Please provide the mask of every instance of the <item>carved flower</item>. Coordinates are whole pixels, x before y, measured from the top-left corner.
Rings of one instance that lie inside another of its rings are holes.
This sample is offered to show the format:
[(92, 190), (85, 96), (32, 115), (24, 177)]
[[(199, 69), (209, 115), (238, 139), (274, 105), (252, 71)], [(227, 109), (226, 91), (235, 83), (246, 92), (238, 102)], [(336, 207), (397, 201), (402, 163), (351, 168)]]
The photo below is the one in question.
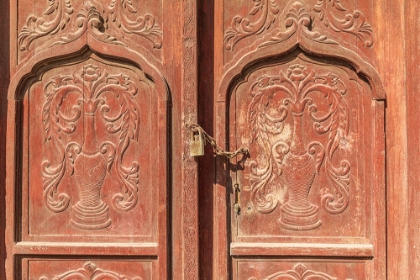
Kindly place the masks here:
[(302, 81), (307, 75), (304, 71), (305, 67), (297, 64), (296, 65), (292, 65), (288, 70), (288, 75), (291, 81)]
[(101, 74), (99, 67), (91, 64), (88, 64), (84, 69), (84, 71), (82, 76), (85, 81), (90, 81), (88, 82), (96, 81)]

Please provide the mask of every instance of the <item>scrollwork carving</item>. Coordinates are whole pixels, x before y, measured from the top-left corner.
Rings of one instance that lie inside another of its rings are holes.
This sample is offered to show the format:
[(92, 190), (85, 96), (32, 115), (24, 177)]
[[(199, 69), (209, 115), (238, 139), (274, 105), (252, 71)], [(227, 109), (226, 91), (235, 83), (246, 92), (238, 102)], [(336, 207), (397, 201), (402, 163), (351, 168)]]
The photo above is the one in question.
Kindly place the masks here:
[[(81, 10), (77, 13), (77, 17), (75, 21), (77, 30), (75, 32), (67, 33), (55, 41), (50, 46), (69, 43), (79, 38), (87, 31), (99, 40), (106, 43), (112, 44), (127, 45), (107, 33), (109, 27), (108, 18), (119, 28), (128, 34), (134, 34), (143, 37), (152, 43), (154, 48), (162, 48), (162, 31), (157, 24), (153, 15), (149, 14), (143, 16), (138, 16), (135, 20), (131, 20), (126, 13), (136, 14), (137, 10), (135, 9), (131, 0), (112, 0), (107, 10), (99, 4), (92, 1), (85, 1)], [(39, 18), (33, 15), (28, 18), (26, 24), (22, 29), (19, 35), (18, 40), (20, 50), (24, 51), (28, 50), (29, 46), (35, 39), (48, 35), (53, 35), (65, 30), (74, 11), (69, 0), (50, 0), (50, 6), (44, 14), (49, 15), (57, 11), (56, 15), (53, 20), (47, 22), (44, 18)]]
[(131, 0), (113, 0), (110, 5), (109, 10), (112, 21), (120, 28), (125, 32), (129, 34), (136, 34), (142, 36), (148, 40), (152, 43), (154, 48), (162, 48), (162, 32), (156, 23), (153, 15), (149, 14), (145, 14), (143, 17), (139, 16), (134, 20), (130, 20), (123, 11), (128, 11), (129, 13), (136, 14), (137, 10), (134, 8)]
[[(349, 188), (350, 164), (346, 159), (341, 160), (339, 166), (335, 165), (333, 159), (341, 139), (346, 139), (348, 132), (348, 111), (347, 104), (343, 98), (347, 92), (344, 82), (336, 75), (331, 73), (319, 74), (307, 67), (296, 63), (288, 68), (287, 73), (281, 72), (279, 76), (262, 76), (251, 86), (250, 91), (252, 99), (249, 106), (248, 121), (251, 127), (252, 143), (257, 143), (260, 151), (256, 159), (249, 164), (250, 168), (251, 200), (259, 213), (270, 213), (276, 208), (279, 202), (275, 191), (286, 186), (289, 198), (281, 207), (281, 215), (280, 224), (286, 228), (296, 230), (306, 230), (313, 229), (321, 225), (321, 221), (317, 217), (318, 207), (309, 202), (308, 198), (315, 176), (320, 173), (322, 165), (333, 186), (334, 192), (326, 190), (321, 199), (326, 211), (332, 214), (337, 214), (343, 212), (349, 204)], [(305, 143), (303, 128), (303, 121), (306, 117), (312, 122), (314, 131), (320, 135), (329, 135), (326, 144), (316, 141)], [(281, 134), (287, 120), (294, 130), (287, 140), (273, 140), (275, 135)], [(318, 111), (317, 104), (323, 100), (328, 104), (327, 110)]]
[[(58, 75), (52, 78), (44, 87), (44, 91), (47, 98), (43, 106), (42, 118), (45, 135), (45, 141), (52, 141), (59, 151), (63, 153), (62, 161), (56, 166), (51, 166), (49, 158), (42, 163), (44, 183), (44, 196), (46, 205), (51, 211), (58, 212), (65, 210), (69, 204), (69, 198), (67, 194), (56, 195), (57, 189), (66, 170), (70, 170), (70, 175), (74, 175), (76, 183), (80, 191), (80, 201), (73, 206), (74, 215), (72, 221), (76, 227), (87, 229), (100, 229), (109, 226), (111, 222), (108, 217), (108, 207), (100, 198), (100, 191), (107, 172), (114, 171), (123, 187), (123, 192), (114, 195), (113, 201), (116, 208), (125, 211), (132, 209), (138, 202), (139, 166), (137, 162), (133, 162), (131, 166), (125, 166), (122, 161), (131, 141), (138, 141), (139, 131), (139, 109), (134, 99), (138, 91), (136, 84), (127, 76), (122, 74), (112, 75), (92, 64), (87, 64), (81, 72), (76, 72), (72, 75)], [(118, 134), (119, 144), (105, 142), (97, 145), (95, 119), (100, 116), (106, 123), (107, 132), (111, 134)], [(84, 143), (66, 142), (61, 135), (74, 133), (83, 114)], [(76, 100), (72, 108), (67, 102), (65, 107), (63, 101), (72, 96)]]
[[(279, 6), (276, 0), (254, 0), (254, 8), (248, 13), (252, 16), (260, 15), (255, 21), (239, 16), (235, 16), (232, 21), (231, 25), (225, 32), (224, 39), (225, 49), (232, 51), (237, 43), (247, 37), (267, 33), (270, 28), (270, 36), (257, 46), (260, 47), (283, 42), (288, 39), (293, 35), (297, 33), (312, 40), (328, 44), (337, 44), (337, 42), (321, 32), (313, 23), (313, 14), (310, 8), (306, 6), (299, 0), (290, 0), (284, 7), (284, 12), (280, 13)], [(373, 43), (373, 31), (370, 25), (365, 21), (365, 17), (360, 11), (356, 11), (351, 14), (347, 14), (341, 19), (333, 13), (333, 10), (340, 11), (346, 11), (341, 4), (339, 0), (319, 0), (313, 10), (319, 14), (319, 18), (326, 26), (337, 32), (345, 32), (356, 36), (363, 41), (363, 47), (371, 47)], [(283, 22), (286, 29), (277, 27)]]
[(310, 39), (314, 41), (321, 42), (327, 44), (337, 44), (335, 40), (330, 39), (325, 35), (313, 30), (312, 25), (312, 21), (310, 12), (310, 8), (304, 6), (300, 1), (295, 1), (290, 4), (286, 6), (287, 12), (285, 16), (285, 23), (286, 31), (279, 31), (275, 33), (265, 42), (261, 43), (258, 47), (262, 47), (283, 42), (288, 39), (293, 35), (297, 33)]
[(346, 10), (341, 3), (340, 0), (318, 0), (318, 3), (315, 5), (314, 10), (319, 13), (319, 17), (326, 27), (330, 27), (331, 29), (337, 32), (344, 32), (352, 34), (356, 36), (363, 41), (363, 46), (367, 47), (371, 47), (373, 44), (373, 31), (370, 24), (366, 22), (365, 17), (362, 12), (357, 10), (350, 14), (346, 14), (344, 18), (340, 18), (333, 14), (333, 10), (341, 12), (345, 12)]
[(67, 34), (67, 35), (60, 38), (61, 39), (56, 41), (51, 45), (61, 44), (65, 44), (74, 41), (79, 38), (87, 31), (88, 31), (95, 37), (101, 41), (106, 43), (126, 46), (125, 44), (119, 41), (114, 37), (106, 33), (107, 21), (104, 17), (106, 15), (104, 10), (98, 10), (96, 6), (92, 2), (88, 1), (83, 4), (83, 8), (77, 15), (76, 24), (77, 22), (78, 29), (76, 32)]
[(26, 21), (26, 25), (22, 29), (18, 37), (18, 44), (21, 51), (26, 51), (34, 40), (43, 36), (56, 34), (56, 33), (65, 28), (70, 19), (70, 17), (74, 10), (73, 9), (70, 3), (70, 0), (49, 0), (50, 2), (48, 9), (44, 13), (44, 15), (50, 15), (56, 12), (55, 17), (50, 21), (46, 21), (46, 19), (32, 15), (28, 17)]
[(226, 31), (224, 40), (225, 42), (225, 48), (228, 50), (233, 50), (236, 44), (241, 40), (249, 36), (260, 33), (270, 28), (276, 19), (276, 15), (280, 12), (277, 6), (276, 0), (254, 0), (254, 5), (252, 9), (249, 13), (251, 16), (255, 16), (259, 13), (259, 18), (253, 22), (248, 18), (244, 18), (240, 16), (235, 16), (232, 21), (231, 26)]

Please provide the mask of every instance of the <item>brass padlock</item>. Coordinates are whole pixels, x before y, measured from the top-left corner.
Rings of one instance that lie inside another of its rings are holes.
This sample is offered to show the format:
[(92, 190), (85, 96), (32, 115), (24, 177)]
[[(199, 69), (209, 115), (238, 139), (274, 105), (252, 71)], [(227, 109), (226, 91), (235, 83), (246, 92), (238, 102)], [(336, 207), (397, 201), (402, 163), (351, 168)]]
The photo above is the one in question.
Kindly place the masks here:
[(201, 130), (196, 131), (198, 132), (191, 132), (190, 151), (190, 156), (203, 156), (204, 154), (204, 149), (205, 141), (203, 136)]

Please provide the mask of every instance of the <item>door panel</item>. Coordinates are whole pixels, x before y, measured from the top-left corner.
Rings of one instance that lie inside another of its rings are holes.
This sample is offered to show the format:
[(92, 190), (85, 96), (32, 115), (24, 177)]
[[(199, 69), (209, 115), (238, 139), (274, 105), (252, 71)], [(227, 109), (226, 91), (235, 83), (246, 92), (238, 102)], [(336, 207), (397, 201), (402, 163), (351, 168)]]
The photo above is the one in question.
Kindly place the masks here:
[(320, 279), (324, 280), (351, 279), (370, 279), (369, 266), (366, 261), (360, 260), (336, 260), (332, 261), (318, 260), (295, 260), (286, 259), (282, 260), (235, 260), (233, 265), (237, 266), (237, 274), (236, 279), (246, 279), (250, 280), (263, 279), (275, 280), (286, 279)]
[(130, 260), (110, 259), (106, 260), (96, 259), (83, 260), (63, 259), (54, 259), (24, 258), (21, 260), (22, 264), (22, 279), (39, 279), (43, 280), (54, 279), (58, 279), (62, 280), (67, 279), (94, 279), (93, 277), (101, 279), (128, 279), (133, 280), (148, 279), (152, 279), (153, 271), (153, 260)]

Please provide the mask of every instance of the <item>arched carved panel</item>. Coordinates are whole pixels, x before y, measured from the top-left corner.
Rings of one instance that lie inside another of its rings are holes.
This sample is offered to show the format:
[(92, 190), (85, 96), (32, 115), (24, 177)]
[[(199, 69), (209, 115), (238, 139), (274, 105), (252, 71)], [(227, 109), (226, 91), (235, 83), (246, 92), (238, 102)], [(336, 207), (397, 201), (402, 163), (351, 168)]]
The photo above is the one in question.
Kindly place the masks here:
[[(274, 236), (302, 235), (327, 236), (334, 232), (336, 237), (343, 236), (364, 238), (370, 230), (369, 224), (362, 221), (367, 212), (370, 204), (370, 198), (365, 195), (365, 190), (362, 186), (369, 185), (369, 180), (364, 174), (364, 167), (370, 164), (372, 157), (364, 150), (374, 138), (370, 130), (364, 128), (365, 114), (370, 111), (371, 103), (370, 86), (346, 66), (329, 64), (329, 61), (314, 61), (297, 52), (286, 60), (272, 61), (255, 66), (244, 79), (234, 90), (230, 104), (230, 120), (235, 137), (230, 139), (233, 145), (249, 147), (251, 158), (245, 161), (243, 171), (237, 173), (237, 182), (241, 185), (240, 204), (242, 211), (238, 218), (238, 236), (258, 237), (267, 235)], [(261, 228), (255, 225), (258, 219)]]
[[(23, 163), (23, 168), (29, 174), (28, 179), (23, 178), (23, 187), (28, 187), (28, 196), (30, 200), (27, 211), (29, 217), (28, 240), (41, 240), (53, 232), (53, 236), (80, 235), (116, 235), (122, 238), (126, 235), (152, 241), (157, 227), (157, 220), (156, 212), (152, 210), (157, 198), (157, 192), (149, 186), (158, 185), (152, 174), (160, 174), (159, 166), (154, 163), (154, 156), (148, 149), (151, 143), (159, 142), (159, 132), (150, 123), (157, 118), (158, 108), (158, 99), (154, 83), (145, 73), (127, 65), (109, 64), (97, 58), (92, 57), (82, 62), (60, 67), (58, 71), (54, 68), (42, 74), (40, 81), (32, 84), (23, 100), (23, 156), (28, 158)], [(39, 192), (39, 186), (43, 186), (43, 192)]]

